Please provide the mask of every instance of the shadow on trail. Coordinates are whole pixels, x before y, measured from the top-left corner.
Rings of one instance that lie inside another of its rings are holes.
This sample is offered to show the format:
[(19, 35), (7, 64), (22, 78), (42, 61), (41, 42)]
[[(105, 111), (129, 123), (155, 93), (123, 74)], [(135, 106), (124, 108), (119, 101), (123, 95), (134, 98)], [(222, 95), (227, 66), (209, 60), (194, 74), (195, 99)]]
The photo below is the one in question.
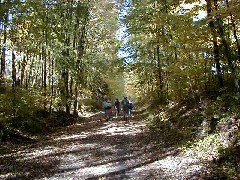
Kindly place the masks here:
[(127, 122), (120, 119), (116, 119), (108, 122), (102, 120), (102, 114), (87, 119), (84, 123), (76, 124), (60, 130), (49, 137), (44, 138), (43, 141), (34, 146), (28, 145), (19, 147), (8, 153), (0, 155), (0, 179), (40, 179), (44, 178), (51, 179), (63, 179), (67, 178), (74, 179), (124, 178), (141, 177), (152, 177), (151, 171), (155, 171), (162, 172), (151, 164), (148, 172), (137, 169), (154, 162), (167, 156), (174, 156), (179, 152), (173, 148), (161, 148), (153, 141), (151, 132), (147, 130), (145, 124), (140, 121), (136, 121), (136, 117)]

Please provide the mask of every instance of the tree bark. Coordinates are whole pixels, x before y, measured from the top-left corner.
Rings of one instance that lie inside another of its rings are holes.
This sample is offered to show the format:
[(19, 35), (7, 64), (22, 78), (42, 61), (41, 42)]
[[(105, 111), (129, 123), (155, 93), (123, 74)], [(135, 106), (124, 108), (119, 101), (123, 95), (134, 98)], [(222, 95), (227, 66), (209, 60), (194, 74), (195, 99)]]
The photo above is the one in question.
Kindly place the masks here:
[(69, 98), (69, 86), (68, 88), (69, 80), (69, 74), (67, 70), (65, 70), (62, 74), (62, 76), (64, 84), (63, 90), (64, 94), (64, 99), (65, 97), (64, 101), (65, 103), (66, 113), (70, 114)]
[(8, 11), (6, 11), (4, 15), (3, 32), (3, 46), (2, 50), (1, 65), (0, 80), (0, 87), (1, 85), (5, 86), (5, 82), (4, 78), (5, 80), (6, 68), (6, 53), (7, 45), (6, 47), (7, 37), (7, 32), (8, 16)]
[(157, 70), (158, 76), (159, 90), (158, 95), (160, 98), (163, 97), (163, 85), (164, 87), (163, 82), (162, 71), (162, 67), (160, 57), (160, 49), (158, 45), (157, 44), (156, 50), (156, 54)]
[(16, 83), (17, 85), (16, 80), (16, 65), (15, 67), (16, 57), (14, 51), (12, 51), (12, 88), (15, 89), (16, 87)]
[(213, 40), (212, 40), (214, 51), (213, 49), (214, 53), (214, 60), (216, 64), (216, 68), (218, 83), (218, 87), (221, 88), (223, 87), (223, 81), (221, 69), (220, 58), (219, 46), (218, 45), (216, 31), (214, 23), (212, 17), (211, 12), (212, 14), (212, 7), (211, 0), (205, 0), (207, 4), (207, 16), (209, 19), (210, 20), (208, 25), (209, 25), (211, 32)]
[(21, 64), (21, 76), (20, 83), (21, 87), (23, 87), (25, 75), (25, 70), (26, 64), (27, 62), (26, 61), (26, 57), (24, 54), (23, 60)]
[[(236, 92), (238, 93), (239, 91), (239, 86), (238, 79), (235, 66), (235, 61), (233, 60), (231, 50), (228, 43), (227, 42), (224, 31), (221, 18), (220, 17), (218, 13), (216, 13), (216, 20), (218, 28), (218, 31), (222, 41), (224, 48), (224, 53), (227, 59), (229, 68), (230, 68), (233, 80), (234, 80), (234, 84)], [(218, 11), (218, 7), (217, 0), (214, 0), (215, 11), (217, 12)]]
[[(237, 34), (237, 30), (236, 26), (235, 21), (231, 12), (232, 11), (229, 11), (230, 19), (231, 19), (231, 23), (233, 28), (233, 32), (234, 38), (236, 42), (237, 52), (237, 57), (239, 58), (237, 58), (240, 64), (240, 46)], [(229, 8), (229, 1), (227, 0), (225, 0), (228, 10)]]
[(78, 101), (78, 86), (75, 82), (74, 96), (75, 94), (74, 99), (73, 110), (74, 108), (73, 113), (74, 116), (78, 116), (78, 110), (77, 112), (78, 107), (77, 109)]
[(50, 112), (52, 112), (52, 108), (54, 93), (54, 59), (55, 58), (51, 57), (51, 94), (50, 107), (49, 106)]
[(46, 15), (45, 28), (43, 32), (43, 36), (45, 40), (44, 46), (45, 46), (43, 50), (44, 61), (43, 70), (43, 87), (44, 95), (43, 93), (44, 97), (44, 110), (48, 109), (47, 108), (46, 105), (47, 107), (47, 57), (48, 53), (47, 55), (48, 38), (48, 10), (46, 6), (45, 5), (46, 11)]

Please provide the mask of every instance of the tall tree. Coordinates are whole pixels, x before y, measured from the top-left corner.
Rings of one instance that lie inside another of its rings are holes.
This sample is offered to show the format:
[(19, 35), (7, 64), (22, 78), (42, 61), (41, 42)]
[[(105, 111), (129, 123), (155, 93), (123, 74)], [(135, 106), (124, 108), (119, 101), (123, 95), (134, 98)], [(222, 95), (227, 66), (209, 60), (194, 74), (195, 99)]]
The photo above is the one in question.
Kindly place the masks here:
[(1, 31), (2, 32), (1, 36), (3, 36), (2, 44), (1, 49), (1, 65), (0, 78), (0, 82), (3, 86), (5, 80), (6, 68), (6, 58), (7, 44), (8, 33), (9, 19), (9, 12), (11, 8), (11, 1), (9, 0), (5, 0), (0, 4), (1, 6), (1, 12), (2, 10), (0, 22), (2, 22), (2, 26)]
[(216, 28), (215, 27), (214, 22), (212, 15), (212, 4), (210, 0), (206, 0), (207, 6), (207, 15), (209, 19), (209, 26), (211, 30), (212, 36), (212, 41), (214, 49), (214, 58), (216, 65), (216, 69), (218, 80), (219, 89), (220, 88), (224, 87), (223, 86), (223, 80), (221, 71), (220, 56), (219, 48), (217, 40)]
[(237, 57), (239, 58), (237, 58), (240, 63), (240, 44), (238, 39), (237, 32), (236, 22), (233, 15), (231, 8), (229, 4), (229, 2), (230, 1), (226, 0), (225, 1), (227, 7), (227, 11), (228, 10), (232, 26), (234, 38), (236, 43), (237, 53)]
[(224, 53), (227, 59), (228, 64), (231, 71), (232, 77), (234, 81), (234, 85), (237, 93), (239, 93), (239, 87), (238, 78), (236, 72), (236, 68), (235, 70), (236, 65), (235, 65), (236, 63), (232, 56), (232, 50), (231, 50), (228, 42), (227, 41), (224, 31), (222, 20), (218, 12), (218, 1), (216, 0), (214, 0), (215, 14), (216, 22), (218, 29), (219, 34), (221, 38), (223, 46), (224, 46)]

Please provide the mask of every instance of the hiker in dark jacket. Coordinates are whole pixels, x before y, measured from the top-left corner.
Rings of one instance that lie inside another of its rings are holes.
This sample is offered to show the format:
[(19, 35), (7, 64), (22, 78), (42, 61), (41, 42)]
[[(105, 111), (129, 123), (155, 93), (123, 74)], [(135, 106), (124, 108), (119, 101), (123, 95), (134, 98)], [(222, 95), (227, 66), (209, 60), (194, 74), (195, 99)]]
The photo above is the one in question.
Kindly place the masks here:
[(118, 99), (115, 100), (115, 105), (114, 103), (116, 112), (116, 116), (117, 118), (120, 112), (120, 103)]
[(124, 98), (121, 102), (123, 113), (124, 120), (127, 120), (129, 109), (129, 101), (126, 96), (125, 98), (124, 96)]
[(132, 116), (133, 103), (130, 99), (129, 102), (129, 108), (128, 115), (131, 116)]

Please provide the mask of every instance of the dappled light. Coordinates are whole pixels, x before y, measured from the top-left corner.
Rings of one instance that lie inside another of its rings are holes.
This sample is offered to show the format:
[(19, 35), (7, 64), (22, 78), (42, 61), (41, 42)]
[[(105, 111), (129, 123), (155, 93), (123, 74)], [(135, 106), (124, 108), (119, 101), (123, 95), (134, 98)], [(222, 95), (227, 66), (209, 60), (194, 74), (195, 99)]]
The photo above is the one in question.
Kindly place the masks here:
[[(198, 177), (206, 168), (206, 162), (210, 162), (219, 157), (219, 155), (215, 149), (218, 148), (219, 143), (223, 143), (217, 134), (196, 142), (194, 147), (187, 147), (173, 146), (164, 141), (160, 142), (158, 136), (154, 136), (144, 121), (138, 121), (141, 114), (133, 116), (124, 122), (121, 116), (108, 121), (102, 119), (103, 113), (98, 113), (89, 117), (85, 117), (85, 120), (81, 123), (76, 123), (58, 131), (47, 137), (45, 137), (43, 142), (32, 146), (30, 145), (19, 146), (17, 150), (0, 155), (0, 161), (6, 159), (4, 170), (5, 173), (1, 173), (1, 178), (19, 178), (17, 177), (40, 179), (65, 179), (66, 177), (74, 179), (103, 178), (124, 178), (131, 179), (137, 177), (141, 179), (162, 177), (160, 178), (186, 179), (190, 177)], [(185, 107), (185, 114), (189, 114), (189, 109)], [(12, 172), (12, 167), (16, 168), (18, 173)], [(202, 149), (201, 144), (206, 144), (206, 149)], [(184, 114), (180, 108), (179, 113)], [(36, 167), (33, 170), (32, 166)]]
[(24, 0), (0, 0), (0, 179), (48, 180), (85, 179), (91, 180), (98, 179), (150, 179), (183, 180), (240, 179), (240, 66), (239, 29), (240, 25), (239, 0), (226, 0), (222, 1), (200, 0), (161, 0), (136, 1), (130, 0), (74, 0), (70, 1)]
[(52, 146), (48, 146), (41, 149), (35, 149), (34, 151), (34, 148), (31, 152), (25, 151), (20, 151), (16, 153), (16, 156), (21, 158), (17, 158), (16, 161), (27, 160), (29, 160), (39, 158), (41, 157), (50, 155), (55, 153), (59, 151), (61, 149), (53, 146), (51, 147)]
[(139, 134), (137, 133), (142, 133), (143, 130), (146, 125), (134, 123), (135, 122), (130, 123), (132, 122), (126, 124), (126, 122), (116, 123), (114, 122), (110, 124), (105, 126), (105, 127), (100, 128), (96, 133), (96, 134), (100, 134), (108, 136), (119, 135), (131, 135), (133, 136)]
[[(156, 177), (167, 178), (186, 178), (200, 173), (205, 166), (204, 161), (208, 161), (211, 159), (202, 159), (189, 151), (183, 151), (179, 148), (167, 147), (163, 147), (159, 144), (149, 141), (151, 136), (146, 124), (133, 118), (128, 121), (122, 121), (120, 117), (111, 121), (102, 122), (101, 118), (102, 114), (99, 114), (87, 119), (83, 124), (77, 123), (68, 127), (64, 130), (55, 133), (51, 136), (47, 138), (47, 142), (40, 144), (35, 147), (27, 146), (20, 146), (17, 152), (7, 153), (1, 156), (0, 159), (7, 158), (12, 159), (5, 166), (5, 174), (0, 176), (3, 178), (23, 177), (27, 178), (34, 177), (38, 179), (65, 179), (66, 177), (74, 179), (101, 178), (113, 177), (114, 178), (126, 178), (130, 179), (135, 177), (142, 178), (152, 178)], [(19, 172), (17, 175), (13, 173), (10, 166), (16, 166)], [(24, 173), (21, 172), (23, 161), (25, 167)], [(30, 168), (33, 163), (36, 169)], [(44, 172), (39, 169), (45, 169)]]
[(73, 135), (64, 135), (58, 138), (54, 139), (55, 141), (64, 140), (77, 139), (86, 138), (88, 135), (88, 133), (86, 133), (82, 132), (84, 133)]

